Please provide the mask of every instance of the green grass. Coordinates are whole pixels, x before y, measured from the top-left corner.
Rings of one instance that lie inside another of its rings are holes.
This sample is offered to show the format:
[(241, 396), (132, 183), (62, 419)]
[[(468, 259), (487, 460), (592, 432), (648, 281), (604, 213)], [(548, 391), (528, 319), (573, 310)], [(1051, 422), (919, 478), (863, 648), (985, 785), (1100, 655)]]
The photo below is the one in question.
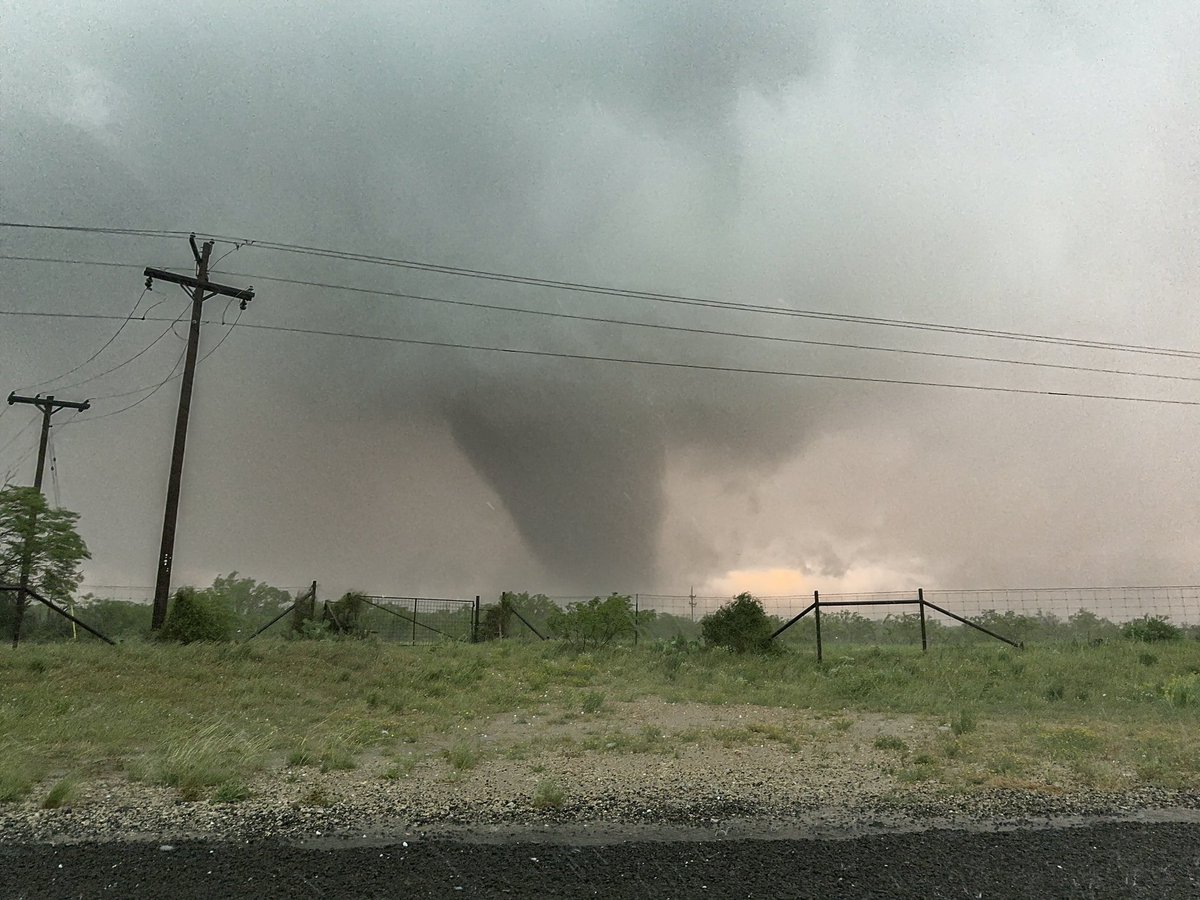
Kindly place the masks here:
[[(1105, 784), (1126, 771), (1149, 783), (1200, 787), (1200, 762), (1194, 749), (1200, 718), (1200, 643), (1188, 640), (1155, 645), (1153, 663), (1145, 661), (1146, 646), (1117, 640), (1097, 647), (1066, 644), (1017, 650), (999, 646), (939, 647), (924, 655), (916, 648), (841, 648), (841, 655), (820, 665), (805, 650), (760, 657), (642, 645), (575, 654), (548, 642), (403, 646), (364, 641), (292, 642), (260, 639), (250, 644), (169, 646), (129, 642), (114, 648), (89, 644), (28, 646), (0, 653), (0, 759), (0, 802), (24, 799), (49, 772), (72, 771), (79, 779), (116, 775), (173, 786), (184, 798), (228, 796), (260, 775), (288, 765), (339, 769), (388, 760), (414, 742), (435, 741), (456, 773), (470, 770), (479, 748), (439, 736), (470, 734), (488, 717), (504, 715), (510, 722), (581, 710), (598, 729), (571, 752), (670, 753), (679, 742), (674, 735), (621, 723), (620, 703), (647, 698), (715, 705), (735, 704), (800, 710), (829, 722), (804, 740), (833, 739), (865, 713), (908, 714), (946, 728), (945, 742), (913, 747), (938, 762), (914, 764), (914, 776), (933, 771), (970, 771), (970, 778), (996, 779), (987, 762), (1001, 751), (1013, 758), (1012, 772), (1035, 772), (1048, 760)], [(797, 734), (747, 730), (737, 741), (796, 745)]]

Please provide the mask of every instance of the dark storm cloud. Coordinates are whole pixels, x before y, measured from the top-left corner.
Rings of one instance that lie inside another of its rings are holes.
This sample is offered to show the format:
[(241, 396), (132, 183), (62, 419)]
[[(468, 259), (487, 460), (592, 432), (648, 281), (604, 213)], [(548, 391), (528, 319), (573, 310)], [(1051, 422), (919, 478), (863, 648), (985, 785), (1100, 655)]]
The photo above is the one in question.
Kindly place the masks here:
[[(4, 218), (189, 228), (707, 296), (1154, 343), (1189, 343), (1199, 327), (1192, 256), (1197, 189), (1197, 12), (1185, 2), (1105, 14), (1086, 4), (712, 4), (590, 4), (199, 4), (102, 3), (14, 10), (5, 49)], [(786, 565), (834, 578), (863, 566), (915, 567), (954, 581), (1025, 580), (1029, 570), (1188, 575), (1197, 546), (1195, 462), (1175, 449), (1196, 432), (1193, 421), (1110, 406), (1029, 412), (1031, 404), (909, 391), (295, 339), (237, 332), (203, 377), (189, 468), (193, 514), (180, 546), (195, 571), (259, 568), (238, 551), (289, 569), (318, 564), (335, 578), (459, 589), (485, 579), (525, 579), (572, 591), (671, 586), (739, 567)], [(246, 321), (580, 353), (796, 370), (1046, 386), (1049, 375), (609, 327), (263, 284)], [(223, 269), (574, 312), (824, 339), (1020, 355), (1018, 348), (684, 309), (271, 254), (249, 246), (223, 261)], [(90, 537), (97, 559), (153, 559), (159, 481), (169, 434), (169, 394), (126, 416), (96, 424), (88, 441), (105, 474), (76, 486), (85, 524), (125, 511)], [(136, 277), (5, 267), (4, 303), (71, 306), (87, 295), (124, 312)], [(70, 366), (92, 337), (19, 327), (6, 377), (23, 385)], [(183, 264), (184, 247), (4, 234), (9, 250)], [(1078, 379), (1053, 385), (1152, 394), (1159, 385)]]

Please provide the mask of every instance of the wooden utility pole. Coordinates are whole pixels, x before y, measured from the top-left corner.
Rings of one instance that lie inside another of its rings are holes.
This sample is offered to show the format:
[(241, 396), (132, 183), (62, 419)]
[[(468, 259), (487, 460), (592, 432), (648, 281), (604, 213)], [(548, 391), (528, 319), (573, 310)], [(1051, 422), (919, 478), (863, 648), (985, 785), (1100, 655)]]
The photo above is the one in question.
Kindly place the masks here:
[(159, 269), (145, 268), (148, 288), (155, 279), (182, 285), (186, 293), (190, 287), (192, 303), (189, 333), (182, 379), (166, 501), (151, 623), (152, 629), (159, 630), (165, 621), (169, 596), (183, 464), (204, 301), (212, 296), (221, 295), (240, 300), (242, 310), (254, 296), (253, 288), (241, 289), (208, 281), (208, 268), (213, 246), (213, 241), (205, 241), (200, 249), (193, 234), (188, 238), (197, 266), (195, 278)]
[[(43, 482), (45, 462), (52, 416), (57, 411), (67, 408), (83, 411), (91, 408), (88, 401), (77, 402), (57, 400), (53, 395), (32, 397), (19, 396), (11, 391), (8, 400), (9, 405), (26, 404), (36, 406), (42, 413), (42, 423), (38, 457), (33, 488), (40, 494)], [(30, 542), (34, 536), (36, 525), (36, 511), (29, 524), (29, 533), (23, 553), (17, 602), (13, 632), (13, 647), (18, 645), (24, 611), (27, 604), (29, 583), (31, 573), (33, 548)]]
[(52, 417), (55, 412), (67, 408), (85, 411), (91, 407), (88, 401), (77, 402), (57, 400), (53, 395), (32, 397), (20, 396), (10, 392), (8, 404), (27, 404), (36, 406), (42, 413), (42, 424), (37, 467), (35, 472), (34, 489), (40, 491), (43, 482), (44, 468)]

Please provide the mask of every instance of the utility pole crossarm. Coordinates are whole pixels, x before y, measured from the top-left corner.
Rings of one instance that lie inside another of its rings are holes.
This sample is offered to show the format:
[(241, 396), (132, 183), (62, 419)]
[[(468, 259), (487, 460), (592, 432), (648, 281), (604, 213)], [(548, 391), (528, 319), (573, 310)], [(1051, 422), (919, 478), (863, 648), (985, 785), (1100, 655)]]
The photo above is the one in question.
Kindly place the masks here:
[(217, 294), (248, 302), (254, 299), (254, 288), (239, 288), (209, 281), (195, 276), (191, 276), (155, 268), (148, 267), (144, 269), (144, 274), (148, 279), (164, 281), (177, 284), (213, 294)]
[(77, 402), (57, 400), (53, 396), (43, 397), (28, 397), (17, 395), (11, 391), (8, 398), (9, 405), (20, 403), (34, 405), (41, 409), (49, 406), (55, 409), (68, 408), (84, 411), (90, 409), (90, 401)]

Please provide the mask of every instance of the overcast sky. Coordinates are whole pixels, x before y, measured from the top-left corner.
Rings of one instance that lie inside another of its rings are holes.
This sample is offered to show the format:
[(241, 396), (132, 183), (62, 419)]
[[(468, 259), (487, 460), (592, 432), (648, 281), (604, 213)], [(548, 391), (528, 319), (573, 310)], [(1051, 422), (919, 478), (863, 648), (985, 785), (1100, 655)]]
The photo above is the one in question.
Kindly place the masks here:
[[(645, 3), (4, 2), (0, 3), (0, 199), (4, 221), (193, 231), (745, 303), (1200, 351), (1200, 7), (1195, 2)], [(851, 590), (1200, 582), (1200, 407), (674, 369), (308, 336), (242, 328), (241, 323), (727, 367), (1200, 401), (1200, 359), (1116, 352), (701, 308), (426, 273), (217, 243), (220, 277), (258, 293), (231, 333), (237, 307), (208, 300), (202, 354), (228, 336), (198, 370), (176, 553), (176, 584), (235, 570), (275, 583), (438, 595), (493, 595), (504, 589), (566, 593)], [(135, 317), (97, 358), (66, 378), (116, 331), (120, 321), (0, 316), (0, 388), (95, 400), (88, 414), (56, 416), (57, 500), (81, 514), (89, 584), (152, 585), (179, 382), (172, 381), (133, 409), (103, 418), (147, 394), (103, 398), (162, 381), (184, 346), (170, 331), (135, 361), (78, 385), (146, 348), (167, 326)], [(188, 267), (186, 240), (0, 228), (0, 254), (129, 263), (114, 269), (0, 259), (0, 310), (170, 317), (187, 307), (178, 287), (142, 294), (141, 266)], [(590, 323), (269, 282), (267, 276), (693, 328), (1181, 376), (1164, 379), (834, 348)], [(29, 406), (0, 417), (0, 475), (29, 483), (37, 434)]]

